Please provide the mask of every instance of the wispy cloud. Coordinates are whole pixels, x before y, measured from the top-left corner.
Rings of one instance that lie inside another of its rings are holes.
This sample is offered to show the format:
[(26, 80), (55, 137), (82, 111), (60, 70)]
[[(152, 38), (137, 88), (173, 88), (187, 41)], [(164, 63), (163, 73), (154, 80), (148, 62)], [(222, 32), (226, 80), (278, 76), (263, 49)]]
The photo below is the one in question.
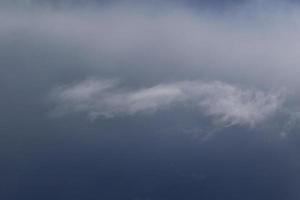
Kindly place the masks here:
[(283, 101), (282, 96), (278, 93), (269, 93), (257, 90), (249, 89), (243, 89), (235, 86), (220, 82), (185, 81), (166, 84), (161, 84), (151, 87), (133, 90), (124, 88), (114, 81), (108, 80), (99, 80), (91, 79), (74, 84), (62, 86), (54, 89), (51, 95), (53, 100), (56, 102), (55, 113), (60, 115), (78, 112), (86, 113), (91, 117), (115, 117), (125, 115), (133, 115), (141, 113), (153, 113), (157, 111), (163, 110), (171, 106), (183, 105), (194, 106), (201, 112), (206, 115), (211, 116), (216, 120), (228, 125), (237, 125), (235, 124), (254, 126), (272, 116), (280, 107)]

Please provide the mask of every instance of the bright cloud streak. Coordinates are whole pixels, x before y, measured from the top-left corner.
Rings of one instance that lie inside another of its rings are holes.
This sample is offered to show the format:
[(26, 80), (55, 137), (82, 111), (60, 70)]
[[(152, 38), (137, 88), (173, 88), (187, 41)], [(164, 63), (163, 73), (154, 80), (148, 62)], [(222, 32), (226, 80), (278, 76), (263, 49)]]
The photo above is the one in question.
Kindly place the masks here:
[(86, 113), (92, 117), (102, 116), (107, 117), (115, 117), (123, 115), (134, 115), (140, 113), (153, 113), (157, 111), (162, 110), (174, 105), (184, 105), (195, 106), (206, 115), (211, 116), (217, 120), (230, 125), (236, 125), (236, 124), (253, 126), (263, 121), (272, 116), (281, 105), (283, 101), (282, 96), (278, 94), (267, 93), (257, 90), (244, 89), (220, 82), (210, 82), (206, 83), (197, 81), (190, 81), (178, 82), (167, 84), (162, 84), (147, 88), (132, 90), (125, 89), (113, 81), (87, 80), (82, 82), (57, 88), (52, 92), (52, 97), (56, 103), (55, 113), (60, 114), (65, 114), (77, 112), (81, 112)]

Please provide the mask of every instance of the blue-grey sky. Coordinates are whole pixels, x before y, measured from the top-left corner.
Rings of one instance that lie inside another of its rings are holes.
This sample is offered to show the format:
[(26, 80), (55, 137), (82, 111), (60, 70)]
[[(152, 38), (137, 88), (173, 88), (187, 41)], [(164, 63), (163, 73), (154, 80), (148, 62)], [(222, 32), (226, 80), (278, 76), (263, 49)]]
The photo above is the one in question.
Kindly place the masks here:
[(0, 10), (0, 178), (0, 198), (6, 200), (69, 200), (200, 200), (298, 200), (300, 179), (300, 137), (299, 133), (300, 111), (300, 82), (298, 76), (300, 72), (300, 33), (300, 9), (297, 1), (258, 1), (229, 0), (197, 1), (193, 0), (159, 1), (106, 1), (54, 0), (10, 1), (2, 0)]

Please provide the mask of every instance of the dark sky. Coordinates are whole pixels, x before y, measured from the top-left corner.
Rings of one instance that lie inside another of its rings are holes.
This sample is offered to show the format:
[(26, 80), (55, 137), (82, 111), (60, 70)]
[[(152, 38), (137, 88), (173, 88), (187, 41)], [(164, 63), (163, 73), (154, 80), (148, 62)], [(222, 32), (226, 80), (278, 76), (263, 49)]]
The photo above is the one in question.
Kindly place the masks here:
[(217, 1), (181, 1), (177, 3), (164, 1), (148, 3), (136, 3), (128, 1), (110, 3), (105, 5), (74, 1), (72, 5), (61, 2), (55, 6), (35, 2), (3, 4), (0, 11), (0, 199), (9, 200), (203, 200), (298, 200), (300, 179), (299, 90), (299, 45), (300, 19), (297, 3), (258, 1), (248, 2), (235, 0)]

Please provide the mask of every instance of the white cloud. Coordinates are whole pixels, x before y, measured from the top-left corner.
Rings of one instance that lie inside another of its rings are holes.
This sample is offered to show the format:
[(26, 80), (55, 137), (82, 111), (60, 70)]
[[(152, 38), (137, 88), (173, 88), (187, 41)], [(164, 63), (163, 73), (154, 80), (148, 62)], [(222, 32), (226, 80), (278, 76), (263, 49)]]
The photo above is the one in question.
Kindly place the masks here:
[(57, 103), (56, 113), (61, 114), (72, 112), (87, 112), (89, 116), (95, 117), (100, 115), (101, 116), (112, 117), (118, 115), (130, 115), (138, 113), (143, 113), (154, 112), (164, 107), (183, 100), (186, 97), (182, 90), (175, 85), (159, 85), (154, 87), (132, 91), (123, 88), (119, 88), (116, 82), (110, 81), (87, 80), (74, 85), (60, 87), (55, 89), (52, 93), (52, 97)]
[(52, 92), (52, 97), (56, 103), (55, 113), (60, 114), (66, 114), (76, 112), (81, 112), (86, 113), (91, 117), (113, 117), (125, 115), (132, 115), (140, 113), (151, 113), (168, 108), (168, 107), (183, 104), (190, 106), (195, 106), (198, 110), (204, 114), (212, 117), (216, 120), (228, 125), (237, 125), (235, 124), (254, 126), (272, 116), (280, 107), (283, 101), (282, 96), (278, 93), (268, 93), (258, 90), (244, 89), (221, 82), (210, 82), (206, 83), (198, 81), (185, 81), (166, 84), (162, 84), (147, 88), (131, 90), (123, 88), (116, 82), (107, 80), (103, 81), (90, 79), (76, 84), (68, 85), (57, 88)]
[(200, 97), (198, 104), (205, 110), (206, 114), (216, 117), (222, 122), (229, 125), (237, 124), (241, 124), (253, 126), (262, 121), (273, 115), (276, 110), (280, 107), (283, 102), (283, 97), (278, 93), (267, 93), (257, 90), (243, 89), (230, 85), (219, 82), (213, 82), (215, 83), (205, 84), (199, 85), (193, 89), (195, 92), (195, 96)]

